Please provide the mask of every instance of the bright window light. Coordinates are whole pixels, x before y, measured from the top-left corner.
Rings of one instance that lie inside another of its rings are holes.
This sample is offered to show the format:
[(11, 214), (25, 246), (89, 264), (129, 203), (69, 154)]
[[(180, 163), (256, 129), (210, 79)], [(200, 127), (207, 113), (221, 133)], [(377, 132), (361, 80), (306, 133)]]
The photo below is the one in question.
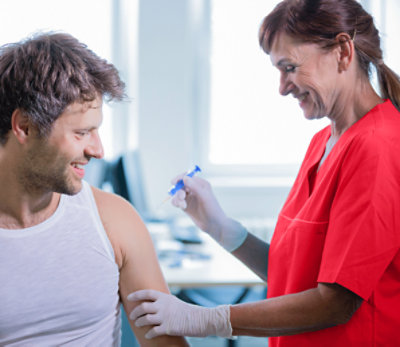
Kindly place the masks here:
[(284, 97), (279, 94), (279, 74), (277, 69), (272, 66), (269, 56), (263, 52), (258, 43), (258, 30), (262, 20), (273, 8), (278, 1), (253, 0), (249, 2), (240, 0), (217, 0), (212, 2), (211, 77), (211, 115), (210, 119), (209, 160), (211, 164), (244, 165), (296, 164), (301, 162), (312, 136), (320, 129), (329, 123), (325, 120), (306, 120), (296, 100), (289, 96)]

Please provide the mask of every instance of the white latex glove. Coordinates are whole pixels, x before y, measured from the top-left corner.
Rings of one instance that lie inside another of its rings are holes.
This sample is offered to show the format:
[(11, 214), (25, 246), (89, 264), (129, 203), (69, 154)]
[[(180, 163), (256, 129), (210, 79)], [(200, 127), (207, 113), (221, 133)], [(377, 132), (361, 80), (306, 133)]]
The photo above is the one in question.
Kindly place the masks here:
[(232, 329), (230, 321), (230, 309), (229, 305), (223, 305), (212, 308), (207, 308), (186, 303), (178, 299), (177, 297), (154, 290), (139, 290), (128, 295), (127, 299), (130, 301), (145, 301), (133, 309), (129, 316), (129, 318), (135, 321), (135, 325), (139, 327), (150, 325), (154, 327), (148, 331), (145, 337), (149, 339), (162, 335), (201, 337), (210, 336), (218, 336), (228, 338), (232, 338)]
[(209, 234), (227, 250), (231, 252), (239, 247), (243, 243), (247, 236), (247, 230), (239, 223), (227, 217), (218, 202), (213, 193), (209, 182), (199, 177), (190, 177), (183, 175), (179, 175), (172, 182), (174, 185), (178, 180), (183, 179), (185, 187), (177, 192), (173, 197), (171, 201), (174, 206), (182, 208), (191, 218), (198, 227)]

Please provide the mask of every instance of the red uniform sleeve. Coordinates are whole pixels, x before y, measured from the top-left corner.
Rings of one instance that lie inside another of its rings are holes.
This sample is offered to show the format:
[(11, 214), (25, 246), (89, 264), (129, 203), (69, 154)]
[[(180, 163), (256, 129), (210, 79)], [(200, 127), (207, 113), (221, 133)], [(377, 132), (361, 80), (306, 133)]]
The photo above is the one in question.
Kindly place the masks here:
[(400, 171), (398, 166), (399, 160), (395, 158), (398, 152), (381, 138), (377, 138), (372, 134), (364, 134), (353, 139), (352, 143), (346, 150), (337, 179), (337, 188), (330, 214), (329, 221), (319, 274), (317, 282), (337, 283), (345, 287), (358, 295), (365, 300), (368, 299), (385, 271), (399, 250), (400, 240)]

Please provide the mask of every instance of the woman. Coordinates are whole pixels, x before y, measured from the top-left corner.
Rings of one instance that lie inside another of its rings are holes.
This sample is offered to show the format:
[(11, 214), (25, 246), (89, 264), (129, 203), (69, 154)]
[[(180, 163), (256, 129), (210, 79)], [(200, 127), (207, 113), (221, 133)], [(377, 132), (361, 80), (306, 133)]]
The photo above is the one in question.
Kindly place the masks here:
[[(175, 196), (174, 204), (183, 208), (199, 227), (208, 233), (268, 283), (268, 299), (258, 302), (212, 308), (203, 308), (186, 304), (171, 296), (153, 291), (139, 291), (128, 296), (129, 300), (148, 300), (132, 311), (131, 318), (139, 325), (155, 325), (147, 337), (163, 334), (197, 336), (216, 335), (228, 337), (235, 335), (272, 336), (269, 346), (400, 346), (400, 314), (400, 170), (400, 79), (383, 63), (379, 36), (372, 19), (355, 0), (284, 0), (264, 20), (260, 29), (260, 44), (280, 73), (280, 94), (297, 97), (306, 119), (328, 117), (332, 124), (315, 135), (311, 142), (293, 187), (279, 216), (270, 247), (250, 234), (238, 223), (226, 217), (213, 195), (209, 183), (199, 178), (184, 178), (185, 190)], [(375, 92), (369, 80), (370, 66), (376, 66), (381, 92), (381, 96)]]

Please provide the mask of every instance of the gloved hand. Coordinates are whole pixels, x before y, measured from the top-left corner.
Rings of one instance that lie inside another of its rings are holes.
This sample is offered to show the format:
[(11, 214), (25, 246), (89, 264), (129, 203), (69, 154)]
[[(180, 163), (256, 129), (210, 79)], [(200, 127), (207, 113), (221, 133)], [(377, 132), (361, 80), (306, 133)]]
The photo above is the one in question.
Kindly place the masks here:
[(237, 248), (243, 243), (247, 236), (247, 230), (239, 223), (227, 217), (218, 202), (213, 193), (209, 182), (199, 177), (189, 177), (184, 175), (180, 175), (173, 180), (174, 185), (178, 180), (183, 179), (185, 187), (177, 192), (173, 197), (171, 201), (174, 206), (182, 208), (191, 218), (198, 227), (209, 234), (227, 250), (231, 252)]
[(148, 331), (145, 337), (149, 339), (162, 335), (185, 336), (190, 336), (203, 337), (212, 335), (228, 338), (232, 338), (232, 329), (230, 321), (230, 310), (229, 305), (223, 305), (212, 308), (207, 308), (186, 303), (178, 299), (177, 297), (154, 290), (139, 290), (128, 295), (127, 299), (130, 301), (145, 301), (133, 309), (129, 316), (129, 318), (135, 321), (135, 325), (139, 327), (150, 325), (154, 327)]

